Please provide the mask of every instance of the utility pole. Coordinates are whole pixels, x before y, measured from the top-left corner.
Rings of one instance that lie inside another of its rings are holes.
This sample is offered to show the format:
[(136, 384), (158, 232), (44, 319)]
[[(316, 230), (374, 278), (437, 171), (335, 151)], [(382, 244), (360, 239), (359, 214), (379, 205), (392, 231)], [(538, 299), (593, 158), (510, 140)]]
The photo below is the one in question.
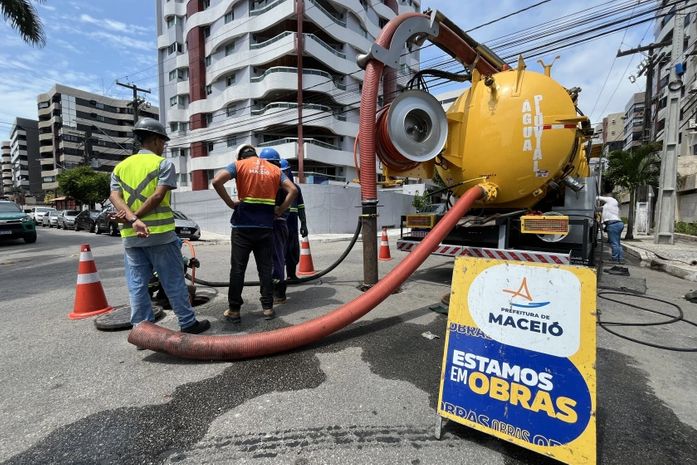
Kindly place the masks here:
[[(133, 125), (134, 129), (138, 120), (139, 108), (141, 104), (145, 102), (145, 100), (139, 97), (138, 92), (151, 93), (151, 89), (142, 89), (133, 84), (127, 84), (116, 81), (117, 86), (118, 85), (132, 90), (133, 95), (133, 99), (131, 104), (133, 108)], [(137, 140), (134, 133), (133, 152), (136, 153)]]
[[(660, 63), (660, 56), (658, 60), (653, 49), (671, 45), (672, 41), (665, 41), (663, 42), (650, 44), (646, 46), (641, 46), (623, 51), (618, 51), (616, 57), (621, 57), (630, 55), (641, 52), (648, 51), (649, 57), (638, 66), (638, 73), (636, 77), (646, 74), (646, 80), (644, 106), (644, 124), (642, 142), (650, 142), (651, 134), (651, 108), (653, 80), (653, 70), (657, 63)], [(630, 76), (630, 81), (633, 82), (637, 79), (633, 76)]]
[(300, 184), (305, 182), (304, 161), (305, 156), (304, 151), (303, 105), (304, 104), (303, 89), (303, 63), (304, 41), (303, 23), (304, 19), (304, 0), (296, 0), (297, 32), (296, 34), (297, 38), (296, 46), (297, 60), (297, 114), (298, 118), (297, 135), (297, 141), (298, 151), (297, 155), (298, 167), (298, 178), (297, 182)]
[(663, 140), (663, 146), (658, 196), (657, 201), (657, 218), (654, 242), (658, 244), (674, 244), (674, 231), (675, 211), (677, 200), (677, 173), (678, 139), (680, 116), (682, 83), (681, 78), (683, 71), (683, 48), (684, 32), (682, 22), (683, 15), (675, 14), (673, 18), (672, 59), (673, 64), (670, 69), (670, 76), (668, 86), (668, 98), (666, 118)]

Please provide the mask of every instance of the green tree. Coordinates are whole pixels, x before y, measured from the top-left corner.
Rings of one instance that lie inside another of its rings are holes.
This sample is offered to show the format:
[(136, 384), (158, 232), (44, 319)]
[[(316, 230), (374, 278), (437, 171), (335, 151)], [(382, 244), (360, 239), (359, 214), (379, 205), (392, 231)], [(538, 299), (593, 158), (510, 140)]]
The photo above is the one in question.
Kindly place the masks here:
[[(45, 36), (42, 23), (35, 8), (29, 0), (0, 0), (0, 11), (5, 21), (9, 23), (11, 27), (17, 30), (24, 41), (34, 46), (43, 47), (45, 44)], [(46, 0), (33, 0), (39, 3), (44, 3)]]
[(74, 198), (79, 204), (87, 204), (93, 207), (95, 203), (104, 201), (110, 195), (110, 179), (108, 174), (99, 172), (95, 172), (92, 168), (86, 165), (82, 165), (75, 168), (69, 169), (64, 171), (57, 176), (60, 190), (67, 196)]
[(630, 199), (626, 234), (625, 239), (633, 240), (633, 228), (635, 217), (635, 209), (637, 188), (641, 186), (658, 186), (658, 179), (660, 168), (660, 159), (658, 155), (661, 145), (656, 143), (649, 143), (628, 151), (616, 151), (609, 154), (608, 161), (608, 167), (605, 178), (614, 185), (626, 189), (630, 195)]

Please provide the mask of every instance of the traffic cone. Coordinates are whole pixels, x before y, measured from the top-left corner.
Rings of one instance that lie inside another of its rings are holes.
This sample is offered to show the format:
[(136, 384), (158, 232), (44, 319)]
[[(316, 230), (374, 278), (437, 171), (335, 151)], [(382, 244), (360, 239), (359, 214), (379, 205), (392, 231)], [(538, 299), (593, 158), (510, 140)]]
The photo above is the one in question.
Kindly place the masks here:
[(387, 233), (387, 229), (383, 227), (382, 235), (380, 241), (379, 256), (379, 260), (384, 261), (388, 261), (392, 259), (390, 252)]
[(299, 265), (297, 275), (308, 276), (316, 274), (314, 267), (310, 249), (309, 241), (307, 237), (303, 237), (301, 240), (301, 245)]
[(68, 315), (70, 319), (81, 319), (111, 311), (112, 307), (108, 305), (106, 297), (96, 267), (89, 244), (82, 244), (81, 249), (77, 279), (76, 291), (73, 312)]

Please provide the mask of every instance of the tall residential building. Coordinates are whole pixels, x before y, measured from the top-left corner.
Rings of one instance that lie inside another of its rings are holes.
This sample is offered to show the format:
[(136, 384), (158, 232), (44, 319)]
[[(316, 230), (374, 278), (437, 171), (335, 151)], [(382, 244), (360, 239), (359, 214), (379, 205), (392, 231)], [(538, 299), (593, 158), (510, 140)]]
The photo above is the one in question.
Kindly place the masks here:
[[(43, 190), (55, 190), (58, 186), (56, 176), (64, 169), (68, 169), (87, 162), (98, 171), (110, 172), (117, 163), (131, 154), (133, 139), (133, 110), (131, 101), (112, 98), (57, 84), (50, 91), (37, 97), (39, 121), (40, 158)], [(139, 108), (140, 117), (158, 118), (158, 107)]]
[(612, 113), (603, 118), (602, 128), (602, 143), (604, 144), (606, 152), (609, 153), (618, 150), (622, 150), (624, 145), (624, 131), (625, 113)]
[[(697, 155), (697, 66), (696, 43), (694, 39), (697, 35), (697, 5), (680, 2), (661, 0), (661, 8), (657, 13), (657, 18), (654, 30), (654, 43), (669, 43), (654, 50), (654, 65), (652, 69), (651, 102), (648, 140), (662, 141), (665, 129), (668, 103), (670, 72), (677, 65), (681, 67), (683, 72), (677, 85), (682, 86), (678, 128), (679, 155)], [(672, 42), (676, 26), (683, 29), (683, 54), (679, 57), (674, 55)]]
[[(351, 180), (356, 177), (353, 156), (354, 141), (358, 131), (359, 106), (363, 72), (356, 63), (357, 56), (366, 53), (383, 26), (398, 13), (419, 11), (419, 0), (252, 0), (245, 2), (230, 0), (157, 0), (157, 13), (159, 90), (161, 120), (165, 122), (172, 138), (169, 155), (175, 159), (181, 188), (197, 190), (207, 189), (214, 172), (233, 161), (238, 145), (250, 143), (258, 147), (272, 146), (297, 169), (299, 148), (303, 149), (303, 166), (309, 182), (327, 179)], [(404, 53), (388, 94), (403, 87), (419, 66), (418, 53)], [(298, 148), (298, 139), (302, 136), (303, 146)], [(299, 22), (297, 8), (303, 8)]]
[(42, 192), (41, 183), (41, 170), (39, 162), (39, 150), (38, 127), (37, 121), (24, 118), (16, 118), (10, 134), (10, 151), (12, 170), (13, 185), (16, 192), (24, 196), (41, 196)]
[(13, 191), (11, 155), (10, 152), (10, 141), (2, 141), (1, 145), (0, 162), (0, 193), (5, 196), (9, 196)]
[(634, 93), (625, 106), (623, 135), (624, 143), (623, 150), (627, 151), (639, 146), (644, 142), (644, 119), (645, 97), (644, 92)]

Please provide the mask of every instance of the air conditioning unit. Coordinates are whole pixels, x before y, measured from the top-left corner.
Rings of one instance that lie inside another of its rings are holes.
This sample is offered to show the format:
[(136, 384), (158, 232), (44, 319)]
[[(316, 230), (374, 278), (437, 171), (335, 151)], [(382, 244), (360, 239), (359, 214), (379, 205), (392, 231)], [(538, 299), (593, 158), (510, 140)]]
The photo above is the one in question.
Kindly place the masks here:
[(696, 94), (697, 92), (697, 80), (690, 85), (688, 89), (688, 93), (692, 94)]
[(687, 122), (687, 129), (690, 130), (697, 130), (697, 119), (695, 118), (689, 118)]

